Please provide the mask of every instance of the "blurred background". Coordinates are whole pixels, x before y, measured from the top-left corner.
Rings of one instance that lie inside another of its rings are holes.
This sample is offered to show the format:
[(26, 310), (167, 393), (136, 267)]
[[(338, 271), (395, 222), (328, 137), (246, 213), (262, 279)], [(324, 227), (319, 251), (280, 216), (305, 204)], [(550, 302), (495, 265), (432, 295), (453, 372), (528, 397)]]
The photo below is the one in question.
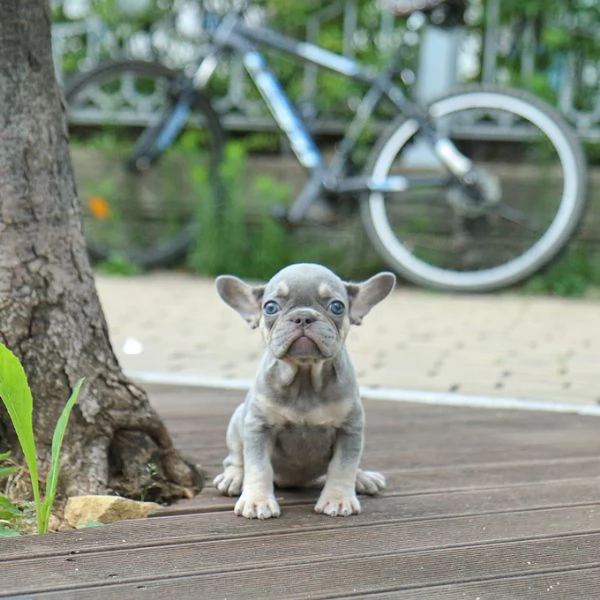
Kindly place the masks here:
[[(526, 88), (558, 108), (584, 142), (590, 168), (590, 206), (582, 230), (558, 263), (522, 286), (528, 292), (567, 295), (595, 295), (600, 281), (600, 193), (596, 193), (600, 158), (600, 6), (593, 0), (467, 0), (437, 23), (423, 27), (421, 12), (406, 18), (397, 17), (386, 0), (342, 0), (338, 2), (267, 0), (250, 3), (249, 18), (296, 38), (306, 40), (374, 66), (383, 65), (399, 43), (405, 46), (405, 60), (397, 80), (416, 98), (428, 101), (457, 86), (476, 81)], [(285, 264), (299, 260), (322, 261), (347, 278), (359, 278), (385, 266), (366, 240), (359, 220), (351, 218), (336, 226), (315, 226), (288, 233), (270, 218), (262, 208), (274, 202), (289, 203), (306, 179), (238, 61), (234, 59), (219, 66), (218, 77), (211, 84), (211, 94), (229, 137), (225, 174), (232, 203), (225, 231), (204, 238), (179, 267), (209, 276), (226, 271), (247, 277), (265, 278)], [(53, 0), (53, 49), (58, 78), (63, 84), (105, 60), (123, 57), (159, 61), (172, 68), (180, 69), (204, 53), (203, 10), (209, 4), (191, 0)], [(268, 58), (307, 124), (325, 148), (333, 146), (345, 128), (362, 94), (354, 83), (276, 55)], [(86, 185), (79, 178), (110, 165), (108, 154), (125, 141), (106, 135), (101, 139), (88, 135), (93, 123), (78, 119), (70, 131), (79, 187)], [(115, 258), (98, 266), (108, 272), (136, 272), (136, 266)], [(196, 182), (178, 192), (196, 196), (203, 177), (199, 172)], [(373, 129), (374, 136), (391, 115), (381, 110)], [(192, 152), (194, 139), (180, 141), (186, 153)], [(141, 125), (144, 118), (143, 99), (140, 95), (138, 110)], [(211, 4), (222, 9), (226, 4), (217, 0)]]
[[(405, 287), (370, 314), (367, 325), (352, 332), (350, 343), (362, 385), (396, 388), (431, 391), (595, 404), (600, 402), (597, 381), (599, 312), (595, 300), (600, 298), (600, 62), (600, 5), (593, 0), (454, 0), (454, 10), (425, 28), (423, 14), (399, 18), (384, 0), (303, 1), (267, 0), (250, 3), (249, 16), (255, 21), (378, 68), (398, 45), (404, 45), (404, 61), (394, 81), (423, 102), (474, 81), (526, 88), (558, 109), (584, 142), (590, 173), (589, 208), (580, 231), (558, 262), (510, 292), (479, 296), (450, 296)], [(137, 274), (138, 266), (116, 256), (97, 264), (97, 284), (119, 359), (128, 372), (146, 380), (244, 386), (254, 373), (263, 343), (217, 297), (211, 276), (228, 271), (244, 278), (266, 279), (287, 263), (310, 260), (326, 264), (345, 278), (359, 279), (387, 267), (372, 248), (356, 210), (338, 224), (310, 224), (291, 231), (281, 226), (267, 210), (274, 203), (289, 203), (307, 179), (236, 58), (221, 63), (209, 91), (229, 139), (222, 171), (228, 202), (224, 214), (218, 214), (207, 193), (207, 162), (198, 151), (200, 139), (187, 130), (156, 168), (141, 178), (142, 189), (131, 190), (147, 197), (164, 193), (196, 203), (203, 229), (187, 258), (165, 270), (137, 277), (112, 277), (107, 274)], [(159, 62), (174, 69), (183, 68), (206, 51), (203, 11), (208, 3), (191, 0), (53, 0), (53, 49), (59, 79), (65, 86), (107, 59), (131, 58)], [(108, 195), (121, 185), (113, 179), (120, 161), (154, 113), (155, 80), (149, 77), (148, 87), (116, 83), (93, 87), (93, 110), (69, 109), (71, 145), (80, 194), (86, 194), (87, 182), (100, 182)], [(267, 57), (312, 132), (328, 154), (344, 131), (363, 92), (353, 82), (271, 53)], [(511, 127), (497, 123), (495, 148), (511, 149)], [(380, 107), (365, 152), (393, 114)], [(524, 203), (530, 200), (526, 178), (513, 187)], [(225, 10), (229, 3), (217, 0), (209, 7)], [(583, 296), (587, 300), (567, 300), (550, 296)], [(516, 172), (519, 160), (511, 155), (511, 169)]]

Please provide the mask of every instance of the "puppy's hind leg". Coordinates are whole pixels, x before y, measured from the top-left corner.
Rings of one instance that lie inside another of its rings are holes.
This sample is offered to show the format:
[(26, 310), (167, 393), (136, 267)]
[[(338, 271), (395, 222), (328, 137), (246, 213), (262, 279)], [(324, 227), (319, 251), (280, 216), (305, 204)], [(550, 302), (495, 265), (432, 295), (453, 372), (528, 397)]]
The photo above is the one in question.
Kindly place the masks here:
[(356, 490), (357, 494), (375, 495), (386, 487), (386, 482), (385, 478), (381, 473), (373, 471), (366, 471), (359, 469), (357, 473), (356, 482)]
[(243, 416), (243, 405), (240, 405), (233, 414), (228, 427), (226, 437), (226, 441), (229, 453), (223, 462), (224, 471), (214, 478), (213, 483), (218, 491), (220, 491), (223, 495), (236, 496), (241, 494), (243, 482), (243, 447), (241, 431), (241, 427)]

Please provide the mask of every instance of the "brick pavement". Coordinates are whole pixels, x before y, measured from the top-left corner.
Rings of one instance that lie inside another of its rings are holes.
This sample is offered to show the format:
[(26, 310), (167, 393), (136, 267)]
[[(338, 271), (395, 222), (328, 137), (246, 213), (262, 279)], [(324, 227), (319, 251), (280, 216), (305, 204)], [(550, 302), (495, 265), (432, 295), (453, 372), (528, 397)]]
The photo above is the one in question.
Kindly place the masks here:
[[(349, 344), (361, 385), (395, 388), (584, 404), (600, 404), (600, 301), (525, 296), (508, 293), (493, 295), (445, 295), (422, 290), (399, 288), (367, 317), (363, 326), (351, 330)], [(114, 347), (123, 367), (128, 370), (167, 373), (223, 379), (248, 379), (253, 376), (262, 346), (261, 333), (249, 329), (243, 321), (218, 298), (212, 280), (170, 272), (131, 277), (97, 276), (97, 285), (109, 326)]]

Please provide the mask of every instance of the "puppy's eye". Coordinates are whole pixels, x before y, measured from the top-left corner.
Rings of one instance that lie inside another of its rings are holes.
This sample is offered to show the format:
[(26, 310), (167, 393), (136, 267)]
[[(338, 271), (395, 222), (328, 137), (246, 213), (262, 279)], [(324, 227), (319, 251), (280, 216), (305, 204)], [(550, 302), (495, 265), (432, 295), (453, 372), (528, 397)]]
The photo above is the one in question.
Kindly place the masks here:
[(329, 308), (329, 309), (333, 315), (339, 316), (343, 314), (345, 310), (345, 308), (344, 304), (340, 301), (334, 301), (330, 303)]
[(263, 307), (263, 311), (265, 315), (270, 316), (272, 316), (278, 313), (280, 309), (278, 304), (274, 301), (267, 301)]

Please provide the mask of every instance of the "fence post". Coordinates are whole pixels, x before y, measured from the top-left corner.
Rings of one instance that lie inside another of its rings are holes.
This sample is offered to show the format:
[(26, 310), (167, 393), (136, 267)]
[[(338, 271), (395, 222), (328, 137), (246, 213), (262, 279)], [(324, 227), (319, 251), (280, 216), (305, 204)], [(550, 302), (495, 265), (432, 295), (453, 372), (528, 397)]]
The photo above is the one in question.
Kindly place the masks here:
[(417, 98), (422, 102), (427, 103), (449, 91), (456, 85), (457, 58), (462, 31), (462, 27), (444, 28), (428, 24), (424, 31), (420, 48), (416, 87)]

